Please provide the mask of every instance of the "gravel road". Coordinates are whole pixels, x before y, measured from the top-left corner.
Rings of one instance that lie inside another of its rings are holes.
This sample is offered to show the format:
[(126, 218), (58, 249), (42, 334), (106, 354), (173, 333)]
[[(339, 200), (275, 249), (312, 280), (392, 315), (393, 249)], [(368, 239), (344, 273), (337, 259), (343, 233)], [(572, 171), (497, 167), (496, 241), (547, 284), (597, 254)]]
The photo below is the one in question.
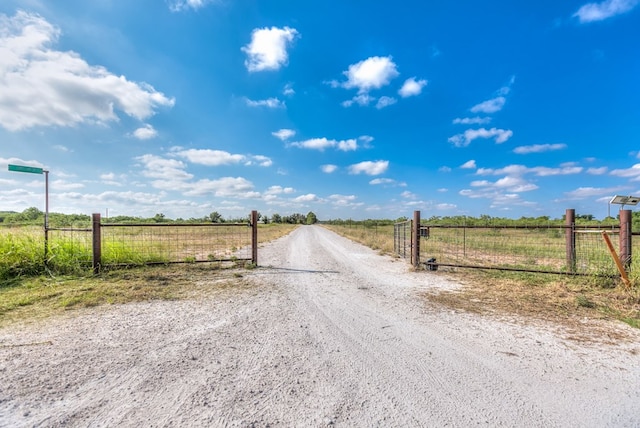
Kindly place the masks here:
[(520, 426), (535, 427), (640, 426), (640, 333), (619, 323), (611, 328), (626, 329), (632, 340), (615, 345), (594, 342), (580, 343), (564, 339), (559, 327), (515, 318), (503, 319), (456, 312), (428, 303), (420, 294), (458, 287), (439, 273), (411, 272), (406, 263), (383, 256), (318, 226), (303, 226), (287, 236), (260, 248), (260, 267), (245, 274), (252, 287), (209, 294), (206, 298), (109, 306), (74, 312), (39, 324), (14, 325), (0, 330), (0, 426), (166, 426), (295, 427)]

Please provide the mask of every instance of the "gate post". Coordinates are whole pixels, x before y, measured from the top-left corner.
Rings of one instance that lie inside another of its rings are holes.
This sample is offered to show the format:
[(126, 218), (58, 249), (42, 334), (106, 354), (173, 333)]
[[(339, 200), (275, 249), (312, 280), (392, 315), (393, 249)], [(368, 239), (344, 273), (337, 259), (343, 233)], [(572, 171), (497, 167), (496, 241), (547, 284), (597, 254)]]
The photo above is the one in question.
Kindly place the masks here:
[(420, 211), (414, 211), (411, 238), (411, 262), (415, 269), (418, 267), (420, 262)]
[(251, 234), (251, 238), (252, 258), (251, 260), (253, 265), (257, 266), (258, 262), (258, 235), (257, 231), (258, 225), (258, 213), (255, 209), (251, 213), (251, 227), (252, 229)]
[(620, 238), (619, 249), (620, 259), (626, 271), (628, 272), (631, 266), (632, 256), (632, 210), (619, 210), (620, 230), (619, 240)]
[(98, 213), (93, 213), (92, 216), (92, 255), (93, 253), (92, 262), (93, 270), (94, 274), (100, 273), (99, 272), (101, 264), (101, 215)]
[(575, 224), (575, 209), (567, 209), (565, 215), (565, 230), (566, 252), (566, 259), (567, 267), (570, 273), (575, 273), (576, 269), (576, 247)]

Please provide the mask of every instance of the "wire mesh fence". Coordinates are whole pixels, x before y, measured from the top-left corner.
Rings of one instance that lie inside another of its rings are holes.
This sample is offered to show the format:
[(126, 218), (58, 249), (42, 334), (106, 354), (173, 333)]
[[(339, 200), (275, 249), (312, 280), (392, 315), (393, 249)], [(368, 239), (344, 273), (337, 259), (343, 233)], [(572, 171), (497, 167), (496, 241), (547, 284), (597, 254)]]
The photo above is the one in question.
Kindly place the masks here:
[[(569, 229), (569, 233), (574, 235), (575, 243), (574, 247), (567, 248), (567, 226), (445, 226), (421, 226), (428, 231), (421, 234), (420, 248), (421, 264), (434, 257), (439, 265), (503, 269), (537, 272), (616, 275), (616, 267), (599, 230), (584, 228)], [(612, 235), (618, 234), (617, 229), (613, 228), (607, 231)]]
[(102, 265), (165, 263), (189, 262), (239, 261), (252, 259), (252, 229), (249, 224), (229, 223), (212, 223), (210, 224), (149, 224), (127, 225), (103, 224), (101, 227)]
[(401, 257), (405, 258), (409, 258), (411, 255), (411, 244), (412, 222), (411, 220), (407, 221), (401, 222), (394, 224), (394, 253)]

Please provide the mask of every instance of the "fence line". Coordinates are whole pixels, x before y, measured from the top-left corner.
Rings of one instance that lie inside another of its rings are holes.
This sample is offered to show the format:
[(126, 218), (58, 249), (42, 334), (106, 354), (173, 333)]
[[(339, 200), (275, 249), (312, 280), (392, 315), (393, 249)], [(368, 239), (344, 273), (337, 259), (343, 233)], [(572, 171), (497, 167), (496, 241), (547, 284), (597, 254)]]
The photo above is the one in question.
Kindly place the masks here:
[[(494, 225), (487, 226), (447, 225), (420, 225), (417, 233), (409, 234), (411, 244), (398, 245), (396, 252), (400, 257), (408, 258), (406, 248), (412, 248), (420, 256), (418, 260), (410, 260), (415, 267), (422, 264), (434, 271), (439, 266), (509, 270), (546, 273), (614, 276), (618, 274), (617, 267), (601, 235), (603, 229), (610, 235), (617, 236), (620, 243), (620, 258), (628, 269), (631, 264), (632, 249), (631, 216), (621, 215), (621, 224), (614, 226), (575, 226), (575, 210), (566, 210), (566, 225), (510, 225), (506, 226)], [(406, 237), (407, 222), (395, 224), (394, 233), (394, 241), (402, 242)]]

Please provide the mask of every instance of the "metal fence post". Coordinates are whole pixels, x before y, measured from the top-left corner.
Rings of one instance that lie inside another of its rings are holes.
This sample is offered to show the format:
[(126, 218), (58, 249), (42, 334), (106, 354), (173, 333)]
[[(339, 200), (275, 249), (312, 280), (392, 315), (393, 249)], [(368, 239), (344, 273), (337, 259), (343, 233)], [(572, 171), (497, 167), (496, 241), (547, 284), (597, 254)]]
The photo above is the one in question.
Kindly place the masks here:
[(619, 237), (620, 241), (619, 246), (619, 258), (627, 272), (631, 266), (632, 256), (632, 210), (619, 210), (620, 226), (620, 232)]
[(575, 273), (576, 269), (576, 245), (575, 222), (575, 209), (567, 209), (565, 215), (565, 221), (566, 259), (567, 267), (570, 273)]
[(98, 213), (94, 213), (92, 216), (92, 250), (93, 254), (92, 263), (94, 275), (95, 274), (99, 273), (101, 264), (101, 215)]
[(412, 251), (411, 258), (412, 265), (416, 268), (419, 266), (420, 260), (420, 211), (414, 211), (411, 238), (411, 247)]
[(255, 209), (251, 213), (251, 223), (252, 231), (251, 235), (252, 255), (252, 264), (257, 266), (258, 262), (258, 213)]

